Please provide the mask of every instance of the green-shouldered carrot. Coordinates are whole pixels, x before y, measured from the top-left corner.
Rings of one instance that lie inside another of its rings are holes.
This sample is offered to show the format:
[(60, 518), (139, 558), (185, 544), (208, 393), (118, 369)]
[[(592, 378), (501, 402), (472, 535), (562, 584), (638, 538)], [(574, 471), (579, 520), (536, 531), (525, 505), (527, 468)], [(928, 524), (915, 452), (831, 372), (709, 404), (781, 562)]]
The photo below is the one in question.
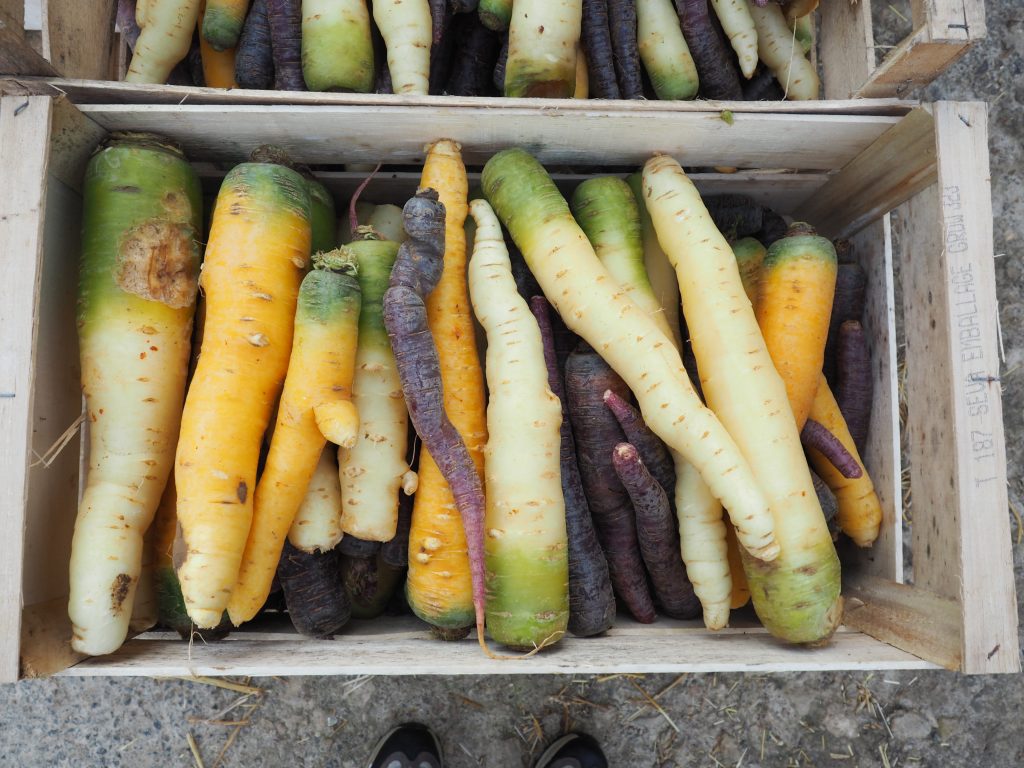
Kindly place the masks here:
[(306, 177), (311, 205), (311, 253), (329, 252), (336, 247), (336, 216), (333, 196), (322, 183), (317, 180), (311, 174)]
[(365, 0), (302, 0), (301, 52), (302, 70), (306, 86), (312, 91), (371, 92), (374, 81), (374, 59), (371, 35), (370, 14)]
[(732, 243), (732, 249), (738, 265), (741, 281), (745, 292), (755, 310), (759, 304), (761, 271), (767, 251), (761, 243), (752, 237), (746, 237)]
[(696, 98), (700, 86), (697, 69), (681, 30), (679, 20), (671, 0), (637, 0), (638, 34), (638, 44), (640, 56), (655, 92), (659, 100), (690, 100)]
[[(249, 0), (206, 0), (207, 7), (201, 30), (202, 37), (216, 50), (220, 51), (235, 47), (241, 34), (249, 5)], [(156, 0), (150, 0), (150, 6), (156, 4)]]
[(151, 0), (140, 24), (141, 30), (135, 45), (125, 78), (125, 82), (162, 84), (166, 82), (174, 67), (188, 55), (202, 0)]
[(568, 98), (573, 96), (576, 80), (577, 47), (580, 39), (583, 0), (518, 0), (514, 3), (509, 32), (509, 44), (504, 81), (504, 96), (515, 97)]

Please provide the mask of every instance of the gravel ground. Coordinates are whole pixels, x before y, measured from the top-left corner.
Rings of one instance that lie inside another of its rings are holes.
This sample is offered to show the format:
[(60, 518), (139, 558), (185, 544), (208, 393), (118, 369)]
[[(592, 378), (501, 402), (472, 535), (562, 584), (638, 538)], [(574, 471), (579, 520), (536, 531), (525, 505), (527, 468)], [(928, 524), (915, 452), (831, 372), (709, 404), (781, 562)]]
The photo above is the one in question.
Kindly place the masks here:
[[(270, 679), (258, 681), (262, 694), (250, 695), (185, 681), (73, 679), (57, 678), (0, 687), (0, 765), (159, 766), (191, 764), (187, 735), (191, 734), (208, 767), (226, 745), (221, 765), (361, 766), (378, 734), (395, 722), (417, 717), (439, 730), (452, 768), (529, 766), (541, 745), (569, 726), (599, 735), (613, 766), (989, 766), (1024, 765), (1024, 738), (1003, 717), (1024, 711), (1024, 677), (965, 677), (943, 672), (874, 674), (806, 674), (613, 677), (325, 678)], [(922, 94), (928, 98), (989, 100), (999, 302), (1007, 360), (1003, 378), (1011, 500), (1021, 506), (1024, 399), (1024, 295), (1024, 251), (1021, 244), (1024, 156), (1024, 10), (1016, 0), (993, 0), (988, 3), (989, 39)], [(902, 31), (903, 4), (880, 7), (876, 17), (891, 33), (879, 43), (891, 43)], [(656, 694), (662, 711), (644, 705), (641, 691)], [(1015, 549), (1019, 596), (1022, 549)]]

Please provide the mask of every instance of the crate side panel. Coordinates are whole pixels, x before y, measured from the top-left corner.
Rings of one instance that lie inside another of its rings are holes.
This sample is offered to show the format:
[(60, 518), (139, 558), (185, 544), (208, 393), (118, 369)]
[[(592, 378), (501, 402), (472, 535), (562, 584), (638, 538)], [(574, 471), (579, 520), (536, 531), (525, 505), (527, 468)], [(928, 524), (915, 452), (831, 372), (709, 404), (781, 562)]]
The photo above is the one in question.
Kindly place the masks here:
[(850, 99), (860, 90), (875, 68), (874, 37), (872, 27), (871, 0), (860, 0), (860, 2), (824, 2), (819, 7), (820, 21), (819, 52), (823, 75), (824, 97), (828, 99)]
[(78, 0), (42, 0), (43, 53), (54, 67), (66, 77), (101, 80), (109, 77), (116, 4), (115, 0), (91, 0), (87, 8)]
[(108, 130), (151, 130), (179, 141), (190, 157), (239, 163), (258, 143), (274, 143), (286, 149), (295, 159), (310, 164), (366, 162), (422, 163), (425, 143), (446, 136), (462, 143), (466, 164), (480, 164), (501, 148), (520, 147), (534, 153), (543, 164), (640, 165), (656, 151), (670, 154), (685, 166), (727, 166), (741, 168), (837, 169), (845, 165), (897, 122), (899, 118), (852, 115), (796, 115), (736, 114), (730, 125), (716, 113), (611, 112), (597, 109), (574, 113), (500, 107), (484, 111), (439, 108), (429, 111), (404, 107), (291, 107), (233, 106), (225, 107), (84, 105), (82, 111)]
[(43, 243), (43, 214), (46, 203), (46, 174), (52, 101), (45, 97), (4, 97), (0, 103), (0, 168), (4, 168), (4, 182), (0, 187), (0, 281), (0, 436), (0, 541), (5, 549), (0, 561), (0, 682), (17, 680), (21, 625), (22, 568), (28, 489), (28, 458), (32, 443), (34, 353)]

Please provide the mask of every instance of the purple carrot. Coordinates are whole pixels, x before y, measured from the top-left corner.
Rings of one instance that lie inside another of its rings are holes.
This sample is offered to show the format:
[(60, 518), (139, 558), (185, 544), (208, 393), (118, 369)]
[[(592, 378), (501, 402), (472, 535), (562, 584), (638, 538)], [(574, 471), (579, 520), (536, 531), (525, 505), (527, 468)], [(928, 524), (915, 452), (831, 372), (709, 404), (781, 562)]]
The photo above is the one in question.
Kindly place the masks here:
[(770, 247), (773, 243), (785, 237), (788, 229), (788, 225), (783, 217), (771, 209), (766, 207), (763, 213), (764, 221), (761, 229), (757, 232), (753, 234), (753, 237), (763, 244), (766, 248)]
[(448, 0), (453, 14), (468, 14), (477, 11), (479, 4), (479, 0)]
[(431, 32), (432, 36), (429, 65), (429, 94), (434, 95), (441, 94), (447, 81), (450, 67), (453, 44), (453, 37), (451, 33), (452, 19), (452, 12), (449, 6), (448, 0), (428, 0), (431, 17)]
[(709, 99), (728, 100), (739, 100), (743, 97), (739, 73), (734, 55), (727, 47), (708, 8), (708, 0), (674, 0), (685, 40), (698, 70), (701, 94)]
[(402, 493), (399, 495), (398, 514), (398, 522), (395, 536), (381, 546), (381, 555), (385, 564), (397, 568), (406, 566), (408, 562), (408, 544), (411, 525), (411, 518), (413, 503), (413, 496)]
[(376, 74), (374, 92), (378, 94), (393, 94), (393, 85), (388, 64), (386, 58), (381, 61)]
[(838, 502), (833, 492), (828, 486), (815, 472), (811, 471), (812, 482), (827, 525), (834, 541), (837, 539), (839, 531), (837, 520), (838, 510)]
[(351, 615), (351, 606), (342, 582), (341, 565), (341, 554), (335, 549), (326, 552), (309, 554), (295, 548), (286, 539), (277, 572), (291, 620), (297, 631), (304, 635), (322, 638), (331, 637), (347, 623)]
[(801, 441), (804, 446), (819, 451), (846, 479), (855, 479), (861, 477), (863, 473), (857, 461), (847, 450), (839, 440), (823, 425), (812, 419), (808, 419), (800, 434)]
[(634, 508), (640, 552), (649, 573), (655, 594), (665, 614), (672, 618), (691, 619), (701, 614), (701, 606), (688, 579), (681, 556), (679, 536), (676, 518), (664, 487), (647, 469), (636, 446), (629, 443), (620, 443), (614, 448), (612, 458), (615, 471), (628, 493)]
[(565, 369), (566, 402), (576, 443), (579, 470), (599, 540), (608, 562), (611, 580), (616, 593), (637, 620), (643, 623), (654, 622), (655, 613), (638, 545), (634, 514), (628, 494), (615, 473), (611, 458), (614, 446), (624, 441), (623, 432), (603, 401), (603, 393), (610, 388), (624, 398), (629, 396), (629, 391), (623, 381), (590, 346), (581, 341), (579, 346), (568, 358)]
[(346, 533), (336, 547), (341, 554), (351, 557), (358, 558), (366, 558), (375, 557), (381, 548), (381, 542), (361, 539)]
[(235, 79), (240, 87), (251, 89), (270, 89), (274, 82), (274, 63), (267, 10), (267, 0), (253, 0), (245, 20), (236, 49), (235, 70)]
[(628, 442), (634, 446), (643, 460), (646, 470), (654, 477), (669, 496), (670, 506), (674, 509), (674, 499), (676, 479), (674, 463), (668, 450), (663, 443), (646, 424), (639, 410), (635, 408), (626, 400), (611, 390), (607, 390), (603, 396), (604, 401), (620, 426)]
[(839, 329), (844, 322), (851, 320), (860, 320), (862, 316), (866, 291), (866, 275), (862, 267), (856, 263), (840, 263), (837, 268), (836, 287), (825, 352), (823, 370), (830, 385), (836, 386), (837, 360)]
[(608, 0), (609, 27), (614, 58), (614, 64), (618, 85), (622, 98), (629, 99), (643, 99), (643, 86), (637, 36), (637, 19), (636, 0)]
[(302, 19), (301, 0), (267, 0), (267, 13), (271, 39), (275, 76), (275, 86), (276, 90), (295, 91), (306, 91), (301, 64), (301, 25)]
[(577, 461), (575, 442), (567, 410), (565, 390), (556, 357), (550, 305), (544, 296), (534, 296), (528, 301), (539, 326), (550, 388), (561, 402), (562, 414), (560, 451), (561, 479), (566, 511), (566, 525), (568, 537), (569, 589), (570, 610), (568, 628), (573, 635), (583, 637), (596, 635), (609, 629), (614, 622), (616, 607), (607, 563), (596, 534), (584, 490)]
[(589, 78), (589, 90), (591, 98), (608, 99), (619, 99), (621, 96), (615, 74), (613, 49), (608, 15), (608, 0), (583, 0), (583, 10), (581, 38), (587, 61)]
[(140, 33), (140, 29), (136, 21), (136, 0), (118, 0), (116, 14), (116, 23), (126, 44), (130, 49), (134, 50), (138, 37)]
[(504, 94), (504, 83), (509, 44), (509, 38), (506, 32), (502, 37), (502, 42), (497, 61), (494, 67), (492, 78), (492, 83), (499, 94)]
[(863, 452), (865, 447), (873, 398), (873, 382), (870, 353), (867, 337), (860, 322), (848, 319), (840, 327), (836, 356), (837, 360), (835, 396), (858, 451)]
[(764, 207), (746, 195), (731, 193), (709, 196), (705, 198), (705, 204), (717, 228), (731, 241), (754, 235), (763, 227)]
[(785, 93), (772, 71), (766, 67), (761, 67), (750, 80), (742, 84), (743, 100), (760, 101), (784, 101)]
[(501, 47), (501, 38), (498, 33), (485, 27), (477, 13), (458, 15), (453, 22), (454, 55), (450, 74), (444, 90), (448, 95), (469, 96), (485, 96), (491, 93), (491, 76)]
[(445, 210), (434, 189), (421, 189), (404, 206), (403, 221), (408, 238), (401, 246), (383, 300), (383, 318), (394, 353), (400, 381), (413, 425), (450, 487), (461, 516), (468, 546), (478, 640), (484, 648), (484, 524), (485, 502), (482, 484), (462, 437), (451, 423), (444, 409), (441, 373), (437, 350), (428, 326), (425, 299), (437, 285), (442, 274), (445, 243)]

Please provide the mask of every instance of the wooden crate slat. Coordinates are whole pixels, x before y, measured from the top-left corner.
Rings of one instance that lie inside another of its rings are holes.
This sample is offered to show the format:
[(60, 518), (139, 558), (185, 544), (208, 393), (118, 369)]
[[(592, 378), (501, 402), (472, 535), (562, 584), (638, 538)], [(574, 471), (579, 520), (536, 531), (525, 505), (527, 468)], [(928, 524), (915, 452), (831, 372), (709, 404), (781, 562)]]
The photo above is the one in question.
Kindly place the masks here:
[(50, 62), (54, 69), (66, 76), (87, 79), (102, 79), (109, 76), (116, 5), (115, 0), (91, 0), (85, 7), (80, 0), (42, 0), (42, 25), (43, 55)]
[(0, 563), (0, 682), (17, 681), (20, 638), (23, 550), (27, 506), (29, 457), (32, 445), (33, 366), (43, 247), (43, 212), (46, 206), (48, 146), (52, 101), (45, 97), (6, 97), (0, 100), (0, 168), (4, 168), (4, 181), (0, 188), (0, 237), (5, 255), (0, 260), (0, 436), (0, 540), (4, 548)]
[(6, 4), (0, 11), (0, 73), (52, 77), (57, 77), (60, 73), (38, 52), (34, 49), (26, 37), (23, 27), (23, 4), (21, 8), (22, 15), (18, 17), (8, 15)]
[(876, 65), (871, 9), (871, 0), (860, 0), (856, 2), (837, 2), (833, 0), (827, 0), (819, 5), (820, 21), (820, 56), (823, 79), (824, 99), (851, 99), (869, 79)]

